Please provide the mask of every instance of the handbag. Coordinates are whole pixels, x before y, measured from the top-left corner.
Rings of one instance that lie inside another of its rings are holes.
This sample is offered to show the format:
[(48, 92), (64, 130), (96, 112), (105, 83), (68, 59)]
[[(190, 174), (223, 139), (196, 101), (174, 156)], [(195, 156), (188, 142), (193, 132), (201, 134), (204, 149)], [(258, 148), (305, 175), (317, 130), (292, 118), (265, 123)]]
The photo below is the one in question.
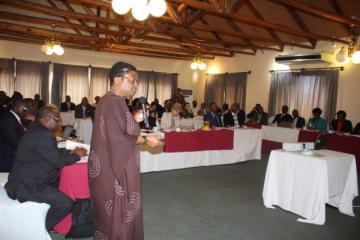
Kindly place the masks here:
[(76, 200), (73, 206), (72, 215), (72, 226), (69, 232), (66, 236), (66, 238), (85, 238), (92, 237), (94, 232), (91, 213), (92, 207), (90, 198), (86, 198), (88, 199), (76, 199)]

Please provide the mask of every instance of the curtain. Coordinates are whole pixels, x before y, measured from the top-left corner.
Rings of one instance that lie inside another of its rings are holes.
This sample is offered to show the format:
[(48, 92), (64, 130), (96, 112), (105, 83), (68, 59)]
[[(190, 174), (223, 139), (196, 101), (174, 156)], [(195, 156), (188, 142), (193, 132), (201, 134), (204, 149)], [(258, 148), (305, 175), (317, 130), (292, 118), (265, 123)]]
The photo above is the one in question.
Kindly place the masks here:
[(245, 109), (246, 99), (246, 95), (247, 77), (248, 73), (244, 72), (240, 72), (238, 73), (232, 73), (228, 74), (225, 83), (225, 100), (224, 102), (228, 103), (230, 105), (236, 102), (240, 104), (240, 109)]
[(109, 69), (93, 67), (91, 67), (90, 80), (90, 91), (89, 102), (94, 102), (94, 98), (97, 96), (103, 96), (109, 89), (109, 84), (110, 84), (108, 76), (109, 72)]
[(66, 95), (70, 95), (71, 99), (71, 101), (75, 103), (76, 104), (80, 104), (82, 98), (85, 97), (89, 98), (89, 68), (84, 66), (75, 66), (65, 65), (63, 77), (63, 81), (67, 82), (66, 83), (66, 92), (62, 96), (64, 102)]
[(64, 75), (65, 65), (61, 64), (53, 64), (53, 74), (51, 92), (51, 103), (56, 105), (56, 106), (60, 107), (64, 94), (66, 87), (66, 81), (64, 81)]
[(160, 104), (167, 99), (171, 98), (173, 92), (175, 92), (177, 85), (177, 74), (169, 73), (165, 73), (150, 71), (138, 71), (139, 75), (139, 80), (140, 82), (138, 90), (134, 97), (138, 97), (142, 96), (146, 97), (149, 103), (153, 101), (155, 98), (159, 99)]
[(238, 102), (243, 110), (245, 107), (246, 92), (247, 80), (247, 74), (249, 73), (243, 72), (239, 72), (237, 73), (232, 73), (212, 74), (206, 75), (205, 84), (205, 102), (208, 106), (212, 102), (216, 102), (221, 107), (223, 103), (227, 103), (230, 105), (236, 102)]
[(50, 63), (48, 63), (42, 62), (40, 66), (40, 74), (42, 81), (40, 81), (40, 91), (39, 93), (42, 100), (44, 101), (45, 105), (48, 103), (49, 103), (49, 71)]
[(15, 90), (23, 94), (24, 98), (33, 98), (35, 94), (39, 94), (43, 97), (42, 93), (46, 94), (45, 98), (48, 96), (43, 89), (48, 88), (48, 83), (49, 63), (34, 62), (30, 61), (16, 60), (16, 67), (15, 86)]
[(14, 90), (14, 59), (0, 59), (0, 89), (1, 91), (5, 91), (8, 96), (10, 96), (13, 94)]
[(312, 117), (312, 109), (316, 107), (321, 108), (323, 112), (322, 117), (329, 122), (335, 117), (339, 72), (338, 70), (317, 70), (315, 71), (289, 72), (273, 72), (271, 82), (269, 98), (269, 107), (268, 111), (270, 116), (274, 115), (280, 111), (282, 105), (288, 105), (290, 110), (294, 109), (298, 109), (300, 114), (307, 119)]

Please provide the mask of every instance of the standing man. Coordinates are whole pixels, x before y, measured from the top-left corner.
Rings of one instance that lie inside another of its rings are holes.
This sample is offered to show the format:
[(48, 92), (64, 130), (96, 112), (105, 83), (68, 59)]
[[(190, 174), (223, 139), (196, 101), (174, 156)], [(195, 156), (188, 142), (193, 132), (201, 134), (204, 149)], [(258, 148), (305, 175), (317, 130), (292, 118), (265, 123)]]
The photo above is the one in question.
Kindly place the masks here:
[(57, 107), (49, 105), (42, 108), (38, 111), (36, 118), (36, 123), (32, 124), (24, 135), (19, 144), (14, 165), (10, 172), (5, 188), (10, 198), (19, 200), (20, 202), (31, 201), (50, 204), (50, 208), (47, 214), (46, 221), (46, 229), (50, 231), (52, 227), (71, 212), (73, 203), (71, 199), (62, 192), (58, 190), (58, 170), (64, 166), (72, 164), (80, 160), (80, 156), (85, 156), (86, 152), (85, 148), (77, 148), (71, 153), (65, 150), (59, 151), (56, 140), (53, 133), (56, 130), (60, 120), (60, 114)]
[(87, 97), (83, 97), (81, 103), (82, 104), (77, 105), (75, 109), (75, 118), (80, 118), (93, 117), (94, 108), (88, 103), (88, 101)]
[(71, 98), (68, 94), (65, 98), (65, 103), (64, 101), (61, 105), (61, 112), (74, 111), (75, 109), (75, 105), (72, 101), (71, 103)]
[(26, 129), (24, 125), (23, 120), (27, 113), (27, 109), (23, 100), (18, 99), (13, 101), (10, 109), (6, 108), (3, 112), (0, 117), (0, 172), (9, 172), (12, 166), (14, 161), (17, 148), (19, 142)]

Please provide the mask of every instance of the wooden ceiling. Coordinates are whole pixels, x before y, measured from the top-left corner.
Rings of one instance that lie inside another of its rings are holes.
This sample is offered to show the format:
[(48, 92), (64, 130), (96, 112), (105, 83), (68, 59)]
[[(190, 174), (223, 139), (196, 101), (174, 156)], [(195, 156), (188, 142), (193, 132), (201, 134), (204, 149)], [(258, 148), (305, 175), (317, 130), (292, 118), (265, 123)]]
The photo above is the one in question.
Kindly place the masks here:
[(145, 22), (139, 22), (133, 19), (130, 13), (123, 16), (113, 13), (110, 0), (0, 0), (0, 39), (30, 43), (43, 44), (44, 40), (54, 38), (60, 41), (65, 48), (72, 48), (164, 58), (191, 60), (198, 51), (202, 58), (212, 59), (216, 56), (223, 56), (230, 57), (236, 54), (255, 55), (259, 50), (282, 51), (285, 46), (292, 46), (310, 49), (314, 49), (318, 41), (336, 42), (349, 45), (351, 41), (343, 38), (358, 34), (360, 27), (360, 12), (357, 0), (201, 0), (167, 0), (167, 11), (165, 15), (159, 18), (149, 17)]

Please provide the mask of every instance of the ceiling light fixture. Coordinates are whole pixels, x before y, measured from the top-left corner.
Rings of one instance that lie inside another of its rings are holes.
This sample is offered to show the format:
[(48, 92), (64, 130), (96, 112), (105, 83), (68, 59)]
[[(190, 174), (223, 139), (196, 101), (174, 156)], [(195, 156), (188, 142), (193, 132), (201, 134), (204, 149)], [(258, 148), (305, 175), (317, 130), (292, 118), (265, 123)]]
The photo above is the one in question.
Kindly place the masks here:
[(345, 50), (345, 47), (341, 47), (340, 51), (336, 54), (336, 61), (340, 63), (342, 63), (346, 62), (347, 58)]
[(52, 25), (53, 36), (52, 36), (51, 40), (49, 40), (45, 39), (44, 43), (41, 47), (41, 51), (45, 53), (47, 55), (51, 55), (54, 53), (60, 56), (64, 54), (64, 50), (62, 46), (61, 45), (60, 41), (56, 41), (55, 38), (55, 32), (54, 34), (55, 25)]
[(149, 14), (155, 17), (159, 17), (165, 14), (167, 6), (165, 0), (112, 0), (112, 7), (115, 12), (119, 14), (123, 15), (127, 13), (131, 10), (132, 15), (135, 19), (139, 21), (143, 21), (148, 18)]
[(206, 69), (206, 65), (202, 60), (200, 57), (199, 52), (199, 48), (200, 48), (198, 45), (197, 49), (197, 53), (190, 66), (191, 69), (193, 70), (197, 70), (197, 69), (201, 70), (205, 70)]

